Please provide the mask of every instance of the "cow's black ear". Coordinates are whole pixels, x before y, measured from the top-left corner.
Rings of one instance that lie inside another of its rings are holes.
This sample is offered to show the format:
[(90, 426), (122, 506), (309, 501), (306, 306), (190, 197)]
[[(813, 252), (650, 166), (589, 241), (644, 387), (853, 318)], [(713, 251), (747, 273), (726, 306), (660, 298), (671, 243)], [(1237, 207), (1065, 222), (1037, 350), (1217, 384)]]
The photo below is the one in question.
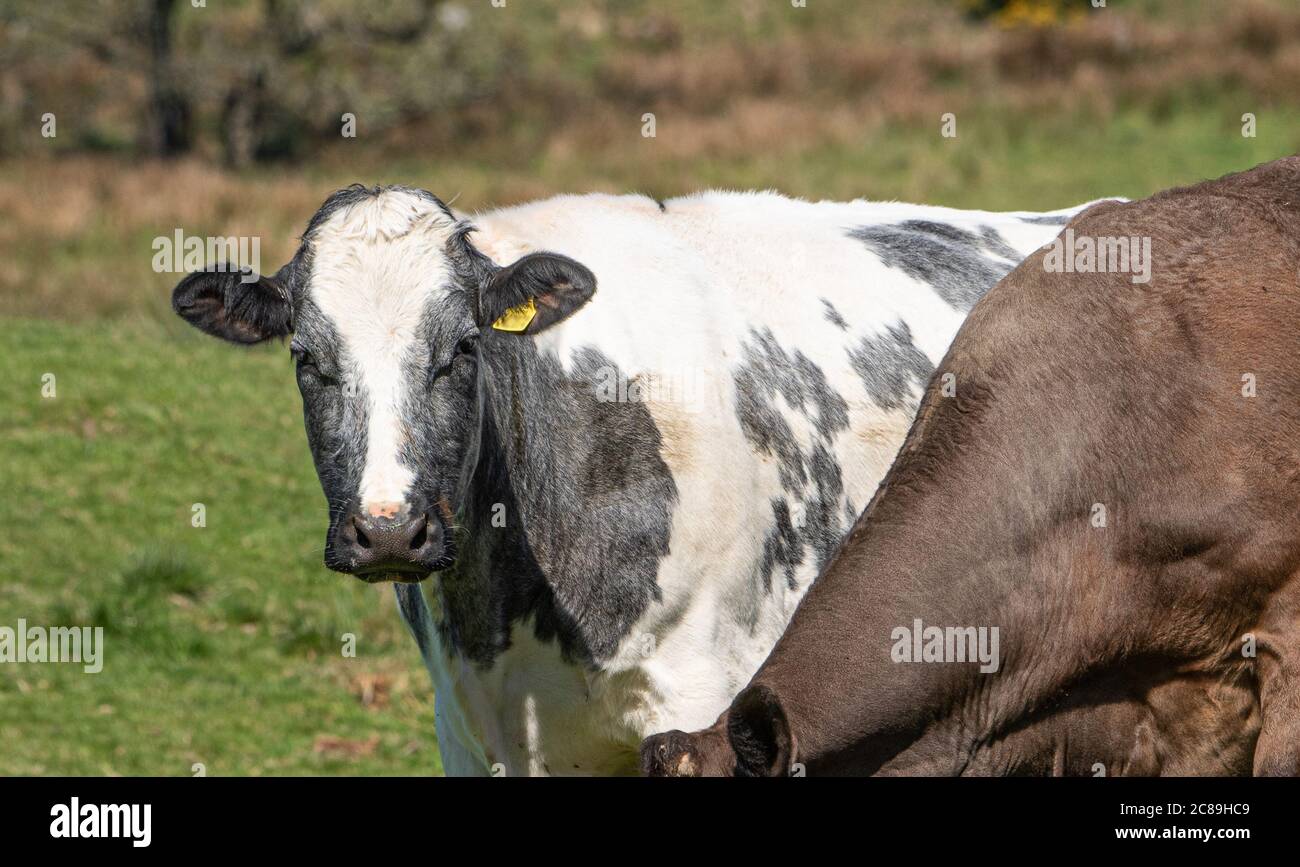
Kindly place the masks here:
[(215, 266), (206, 270), (189, 274), (173, 289), (172, 304), (175, 312), (199, 330), (234, 343), (252, 344), (289, 334), (292, 328), (292, 306), (285, 282), (285, 268), (274, 277), (266, 277), (247, 271), (218, 270)]
[(765, 685), (757, 684), (748, 687), (738, 694), (729, 709), (727, 722), (728, 738), (736, 757), (736, 776), (787, 776), (791, 774), (795, 755), (795, 740), (784, 709), (776, 693)]
[(525, 334), (536, 334), (565, 319), (590, 300), (596, 290), (596, 278), (590, 270), (575, 260), (555, 253), (542, 252), (527, 255), (496, 272), (479, 295), (479, 320), (481, 326), (491, 325), (495, 330)]

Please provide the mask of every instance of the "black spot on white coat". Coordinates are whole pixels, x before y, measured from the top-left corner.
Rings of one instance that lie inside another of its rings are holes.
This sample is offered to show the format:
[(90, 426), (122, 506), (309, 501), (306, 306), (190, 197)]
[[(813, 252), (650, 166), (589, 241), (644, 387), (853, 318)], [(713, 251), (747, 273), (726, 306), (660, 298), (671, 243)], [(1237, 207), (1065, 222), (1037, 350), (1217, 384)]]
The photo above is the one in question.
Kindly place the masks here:
[(1071, 218), (1067, 215), (1043, 215), (1039, 216), (1022, 217), (1021, 222), (1037, 225), (1057, 225), (1064, 226)]
[(826, 298), (820, 299), (825, 311), (826, 319), (841, 330), (848, 330), (848, 323), (833, 304)]
[[(449, 647), (478, 664), (488, 664), (510, 645), (514, 628), (531, 628), (540, 641), (557, 641), (566, 659), (594, 667), (610, 657), (660, 592), (656, 578), (661, 560), (669, 553), (671, 518), (678, 497), (674, 479), (660, 452), (662, 438), (646, 406), (641, 402), (603, 400), (598, 386), (623, 375), (601, 352), (588, 346), (574, 352), (567, 372), (553, 355), (539, 353), (530, 340), (490, 333), (484, 341), (486, 403), (477, 460), (465, 502), (458, 563), (438, 576), (438, 589), (446, 601), (439, 627)], [(506, 527), (494, 527), (491, 520), (497, 503), (504, 507)]]
[(984, 227), (979, 234), (952, 225), (922, 220), (910, 220), (894, 225), (865, 226), (851, 231), (850, 236), (863, 242), (890, 267), (900, 269), (910, 276), (931, 286), (943, 300), (956, 309), (969, 310), (989, 288), (1009, 272), (1021, 258), (991, 227)]
[(849, 352), (850, 362), (861, 379), (869, 396), (881, 409), (892, 410), (906, 406), (913, 410), (918, 400), (914, 389), (923, 387), (933, 371), (933, 366), (926, 355), (913, 344), (910, 329), (906, 323), (901, 322), (896, 325), (889, 325), (883, 334), (863, 337)]
[[(823, 371), (799, 350), (789, 351), (780, 346), (769, 329), (753, 330), (742, 349), (742, 362), (734, 372), (738, 416), (743, 434), (760, 453), (776, 457), (779, 479), (786, 496), (771, 500), (772, 520), (756, 570), (759, 583), (770, 592), (773, 576), (779, 569), (789, 589), (797, 589), (797, 570), (811, 553), (819, 568), (828, 561), (843, 532), (843, 471), (834, 456), (833, 439), (848, 427), (848, 407), (843, 397), (831, 387)], [(805, 447), (796, 434), (788, 412), (802, 416), (811, 434), (811, 443)]]

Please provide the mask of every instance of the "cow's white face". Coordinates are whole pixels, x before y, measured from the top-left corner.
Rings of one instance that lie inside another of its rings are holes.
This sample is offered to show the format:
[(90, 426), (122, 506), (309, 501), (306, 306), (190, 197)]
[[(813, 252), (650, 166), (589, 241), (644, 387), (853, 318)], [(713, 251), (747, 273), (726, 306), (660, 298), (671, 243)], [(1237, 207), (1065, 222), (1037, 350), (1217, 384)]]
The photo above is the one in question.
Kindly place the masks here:
[[(595, 280), (583, 265), (553, 254), (532, 254), (502, 269), (474, 249), (467, 237), (471, 229), (429, 193), (401, 188), (373, 189), (350, 187), (331, 196), (310, 223), (298, 253), (276, 276), (244, 284), (237, 273), (207, 271), (190, 275), (177, 286), (172, 299), (177, 312), (200, 329), (235, 342), (248, 343), (290, 334), (308, 439), (330, 512), (325, 553), (326, 566), (370, 580), (416, 581), (454, 562), (455, 546), (451, 528), (477, 454), (485, 379), (477, 361), (485, 329), (496, 339), (517, 339), (558, 322), (591, 297)], [(520, 330), (492, 331), (492, 324), (522, 303), (535, 312), (512, 320)]]

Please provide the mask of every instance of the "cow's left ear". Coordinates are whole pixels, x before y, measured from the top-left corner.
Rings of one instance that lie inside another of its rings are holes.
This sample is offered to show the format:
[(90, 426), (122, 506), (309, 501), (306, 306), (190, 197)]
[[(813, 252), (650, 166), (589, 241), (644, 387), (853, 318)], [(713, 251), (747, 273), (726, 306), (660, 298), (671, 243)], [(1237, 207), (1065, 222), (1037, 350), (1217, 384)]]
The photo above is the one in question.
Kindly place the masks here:
[(736, 758), (736, 776), (791, 776), (797, 750), (795, 737), (780, 699), (772, 689), (762, 684), (755, 684), (747, 687), (739, 693), (728, 710), (727, 728), (728, 738)]
[(590, 270), (578, 262), (560, 254), (542, 252), (527, 255), (496, 272), (479, 295), (479, 325), (506, 332), (533, 335), (565, 319), (590, 300), (596, 290), (596, 278)]
[(271, 278), (248, 271), (233, 271), (213, 266), (206, 270), (189, 274), (173, 289), (172, 302), (175, 313), (200, 330), (233, 343), (252, 344), (289, 334), (292, 328), (292, 307), (285, 283), (289, 265)]

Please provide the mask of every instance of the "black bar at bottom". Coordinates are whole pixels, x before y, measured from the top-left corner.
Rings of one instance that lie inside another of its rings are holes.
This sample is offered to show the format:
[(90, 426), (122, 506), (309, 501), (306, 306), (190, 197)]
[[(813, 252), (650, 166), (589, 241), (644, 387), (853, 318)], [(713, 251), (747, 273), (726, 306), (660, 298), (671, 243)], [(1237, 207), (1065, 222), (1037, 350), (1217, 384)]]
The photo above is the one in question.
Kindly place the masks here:
[[(542, 849), (594, 845), (594, 835), (624, 839), (633, 850), (683, 852), (688, 841), (700, 837), (766, 846), (787, 837), (851, 838), (867, 857), (874, 843), (903, 842), (933, 848), (1056, 851), (1073, 846), (1204, 848), (1219, 852), (1253, 844), (1292, 845), (1300, 782), (1276, 779), (835, 779), (739, 780), (319, 778), (0, 778), (0, 846), (49, 851), (198, 854), (243, 854), (283, 845), (299, 856), (381, 856), (392, 848), (438, 846), (450, 839), (485, 848), (483, 857), (497, 859), (511, 845), (538, 855)], [(147, 804), (148, 847), (133, 845), (143, 840)], [(114, 833), (119, 836), (86, 837), (83, 832)], [(452, 856), (434, 847), (428, 857)]]

